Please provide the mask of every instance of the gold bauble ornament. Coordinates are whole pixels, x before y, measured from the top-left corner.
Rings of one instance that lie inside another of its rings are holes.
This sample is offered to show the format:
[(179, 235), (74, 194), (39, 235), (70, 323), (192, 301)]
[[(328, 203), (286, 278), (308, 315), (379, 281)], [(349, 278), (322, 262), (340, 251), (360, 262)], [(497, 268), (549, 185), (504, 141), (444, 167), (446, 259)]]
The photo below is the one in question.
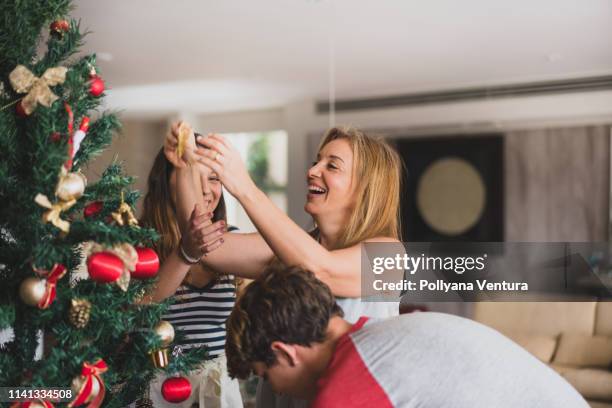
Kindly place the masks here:
[(69, 312), (69, 321), (77, 328), (81, 329), (85, 327), (89, 322), (90, 314), (92, 306), (88, 300), (84, 299), (71, 299), (71, 306)]
[(149, 355), (153, 363), (154, 367), (159, 368), (163, 368), (167, 367), (169, 363), (169, 359), (168, 348), (162, 348), (149, 353)]
[(84, 175), (78, 172), (69, 172), (69, 173), (60, 175), (55, 194), (59, 199), (63, 201), (78, 200), (83, 195), (87, 182), (87, 181)]
[(22, 301), (28, 305), (33, 306), (37, 306), (44, 297), (46, 292), (46, 280), (35, 277), (29, 277), (24, 280), (20, 285), (19, 294)]
[[(87, 376), (79, 375), (73, 379), (71, 386), (72, 392), (73, 390), (73, 395), (78, 396), (85, 383)], [(100, 392), (100, 384), (98, 380), (95, 376), (91, 376), (92, 382), (92, 387), (91, 391), (90, 396), (86, 399), (85, 404), (89, 404)]]
[(162, 320), (155, 325), (153, 329), (154, 333), (158, 335), (161, 339), (162, 347), (166, 347), (170, 345), (174, 339), (175, 334), (173, 326), (169, 322)]

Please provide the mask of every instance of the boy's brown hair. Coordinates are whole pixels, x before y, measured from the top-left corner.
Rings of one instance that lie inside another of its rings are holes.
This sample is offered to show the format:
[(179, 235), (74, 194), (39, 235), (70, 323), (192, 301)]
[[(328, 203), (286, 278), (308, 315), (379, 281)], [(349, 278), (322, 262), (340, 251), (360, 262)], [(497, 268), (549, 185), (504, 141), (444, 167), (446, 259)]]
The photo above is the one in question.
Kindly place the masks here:
[(237, 300), (234, 308), (227, 322), (227, 331), (226, 352), (229, 375), (233, 378), (247, 378), (252, 371), (252, 362), (262, 362), (269, 366), (273, 365), (277, 360), (270, 346), (274, 341), (305, 346), (324, 341), (330, 317), (343, 316), (343, 312), (336, 302), (328, 286), (319, 280), (311, 273), (297, 267), (286, 267), (274, 262), (263, 276), (249, 284)]

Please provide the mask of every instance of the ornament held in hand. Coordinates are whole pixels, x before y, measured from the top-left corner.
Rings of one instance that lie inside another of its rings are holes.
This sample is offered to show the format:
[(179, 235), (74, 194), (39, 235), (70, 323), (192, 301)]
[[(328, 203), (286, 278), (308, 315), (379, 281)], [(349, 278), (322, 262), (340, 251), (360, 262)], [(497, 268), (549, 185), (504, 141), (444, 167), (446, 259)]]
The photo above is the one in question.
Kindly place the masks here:
[(188, 141), (189, 137), (191, 137), (192, 131), (191, 127), (185, 123), (181, 123), (181, 124), (178, 130), (178, 136), (177, 155), (180, 162), (185, 151)]

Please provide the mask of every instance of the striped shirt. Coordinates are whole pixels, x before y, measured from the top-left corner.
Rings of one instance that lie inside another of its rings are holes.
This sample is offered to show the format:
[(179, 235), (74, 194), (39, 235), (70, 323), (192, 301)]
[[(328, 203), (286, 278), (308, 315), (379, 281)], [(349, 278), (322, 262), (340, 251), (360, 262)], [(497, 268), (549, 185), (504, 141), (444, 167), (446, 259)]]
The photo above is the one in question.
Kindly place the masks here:
[(200, 347), (206, 347), (210, 358), (216, 357), (224, 352), (226, 336), (226, 321), (230, 314), (235, 303), (236, 293), (233, 275), (222, 275), (201, 289), (186, 285), (179, 287), (174, 295), (175, 303), (170, 306), (168, 312), (163, 318), (169, 322), (178, 330), (182, 331), (186, 335), (184, 340), (178, 345), (185, 349)]

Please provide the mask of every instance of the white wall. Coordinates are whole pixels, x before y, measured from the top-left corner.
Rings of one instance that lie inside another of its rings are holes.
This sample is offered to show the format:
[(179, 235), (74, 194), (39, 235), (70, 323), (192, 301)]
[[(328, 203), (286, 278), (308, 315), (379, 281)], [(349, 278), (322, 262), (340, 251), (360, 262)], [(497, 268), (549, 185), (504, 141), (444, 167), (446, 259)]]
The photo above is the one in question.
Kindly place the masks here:
[(126, 174), (135, 177), (133, 188), (143, 193), (137, 205), (138, 215), (142, 207), (142, 199), (146, 192), (147, 178), (155, 157), (162, 146), (166, 127), (165, 120), (150, 120), (122, 119), (122, 129), (120, 134), (115, 136), (110, 147), (103, 151), (101, 155), (88, 162), (84, 172), (89, 182), (92, 183), (97, 180), (104, 170), (115, 160), (123, 164), (123, 168)]

